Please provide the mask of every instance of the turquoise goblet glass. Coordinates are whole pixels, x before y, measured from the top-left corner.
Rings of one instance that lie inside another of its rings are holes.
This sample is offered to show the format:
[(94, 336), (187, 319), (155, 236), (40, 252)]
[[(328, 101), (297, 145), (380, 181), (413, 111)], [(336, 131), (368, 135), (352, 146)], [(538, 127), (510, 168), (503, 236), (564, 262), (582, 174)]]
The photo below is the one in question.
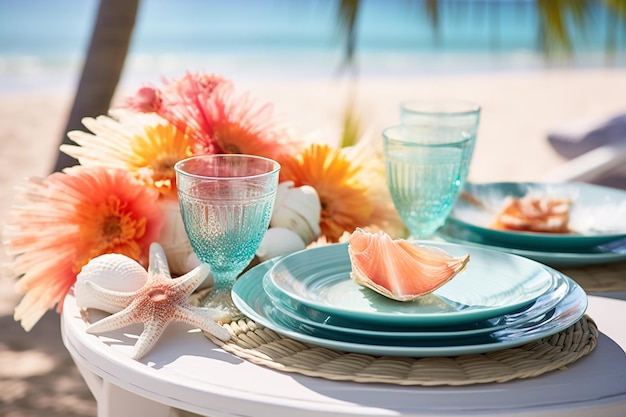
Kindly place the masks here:
[(236, 278), (252, 260), (269, 225), (276, 194), (280, 165), (273, 160), (257, 156), (234, 154), (218, 154), (192, 157), (178, 162), (175, 166), (179, 201), (183, 222), (192, 247), (200, 260), (210, 265), (214, 281), (213, 289), (202, 302), (203, 306), (222, 310), (234, 317), (239, 313), (232, 302), (231, 290)]
[(383, 131), (387, 183), (394, 205), (414, 239), (429, 239), (446, 220), (467, 178), (474, 148), (475, 130), (468, 130), (460, 126), (420, 124), (418, 125), (401, 125), (389, 127)]
[(480, 107), (474, 103), (451, 100), (438, 101), (413, 101), (401, 103), (401, 125), (389, 127), (383, 131), (385, 162), (388, 186), (395, 206), (414, 239), (428, 239), (445, 221), (449, 215), (463, 185), (467, 179), (475, 142), (480, 112)]

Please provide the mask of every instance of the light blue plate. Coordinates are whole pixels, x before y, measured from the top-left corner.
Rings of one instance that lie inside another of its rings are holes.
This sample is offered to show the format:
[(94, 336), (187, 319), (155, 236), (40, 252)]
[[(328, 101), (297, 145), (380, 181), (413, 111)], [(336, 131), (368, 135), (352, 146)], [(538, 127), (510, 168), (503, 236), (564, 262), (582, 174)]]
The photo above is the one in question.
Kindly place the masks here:
[(435, 236), (446, 241), (454, 243), (494, 249), (528, 258), (555, 267), (576, 267), (588, 265), (604, 264), (623, 261), (626, 261), (626, 239), (623, 239), (594, 247), (587, 250), (582, 249), (576, 252), (563, 252), (544, 250), (535, 250), (519, 249), (496, 245), (485, 239), (479, 234), (458, 224), (452, 222), (448, 222), (436, 232)]
[(349, 334), (343, 334), (312, 327), (292, 319), (278, 310), (263, 288), (262, 280), (270, 265), (260, 264), (242, 275), (233, 286), (232, 297), (235, 304), (245, 315), (259, 324), (267, 327), (284, 336), (307, 343), (343, 351), (375, 355), (412, 356), (416, 357), (439, 356), (454, 356), (468, 354), (477, 354), (519, 346), (552, 335), (569, 327), (581, 318), (587, 308), (587, 297), (582, 288), (569, 278), (565, 278), (568, 283), (568, 292), (558, 304), (541, 318), (474, 337), (450, 338), (434, 338), (417, 340), (403, 339), (392, 339)]
[[(455, 204), (449, 218), (480, 235), (484, 240), (496, 245), (522, 249), (559, 251), (560, 252), (577, 251), (626, 237), (626, 192), (617, 189), (582, 183), (527, 183), (498, 182), (494, 183), (469, 183), (465, 185), (464, 192)], [(498, 212), (502, 209), (507, 197), (522, 197), (529, 194), (568, 198), (572, 201), (569, 223), (570, 233), (542, 233), (498, 230), (491, 227)], [(472, 197), (463, 199), (463, 195)]]
[[(284, 297), (282, 293), (274, 288), (270, 280), (263, 280), (265, 291), (279, 311), (299, 323), (304, 328), (309, 327), (343, 335), (356, 335), (364, 337), (399, 339), (460, 338), (476, 336), (513, 326), (517, 326), (530, 321), (537, 322), (545, 317), (563, 298), (569, 291), (568, 280), (560, 273), (553, 270), (552, 272), (555, 277), (553, 286), (526, 309), (481, 321), (468, 323), (458, 326), (444, 326), (420, 328), (416, 327), (409, 327), (391, 328), (387, 326), (377, 326), (371, 323), (356, 322), (336, 317), (303, 305), (294, 300)], [(258, 274), (267, 272), (275, 261), (267, 264), (265, 269), (259, 269)]]
[(300, 303), (335, 316), (357, 321), (393, 326), (431, 326), (454, 325), (487, 319), (521, 309), (534, 301), (553, 285), (553, 276), (544, 266), (528, 259), (493, 250), (447, 243), (429, 242), (418, 243), (436, 246), (455, 256), (470, 254), (470, 260), (465, 270), (431, 294), (420, 297), (413, 301), (403, 302), (390, 299), (356, 283), (350, 278), (351, 268), (347, 243), (316, 247), (291, 254), (280, 259), (265, 276), (279, 292)]

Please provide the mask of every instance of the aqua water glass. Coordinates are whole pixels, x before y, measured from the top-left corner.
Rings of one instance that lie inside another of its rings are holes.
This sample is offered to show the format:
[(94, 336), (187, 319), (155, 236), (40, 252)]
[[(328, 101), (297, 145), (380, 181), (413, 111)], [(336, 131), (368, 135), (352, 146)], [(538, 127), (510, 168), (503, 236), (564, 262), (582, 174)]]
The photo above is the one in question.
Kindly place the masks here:
[(414, 99), (400, 102), (400, 120), (402, 125), (412, 125), (455, 126), (475, 132), (478, 127), (481, 109), (479, 104), (469, 101), (454, 99)]
[[(481, 109), (480, 105), (472, 101), (450, 98), (441, 98), (439, 99), (421, 99), (405, 100), (400, 103), (400, 118), (401, 124), (426, 127), (427, 126), (449, 129), (453, 141), (455, 135), (463, 135), (471, 137), (472, 155), (474, 149), (481, 113)], [(467, 178), (468, 172), (464, 172), (463, 179)], [(456, 127), (457, 131), (453, 131)], [(469, 171), (469, 163), (467, 168)]]
[(252, 260), (269, 225), (277, 189), (280, 164), (270, 159), (250, 155), (230, 154), (217, 154), (192, 157), (178, 162), (175, 167), (179, 201), (183, 222), (192, 247), (200, 260), (210, 265), (214, 281), (214, 288), (203, 301), (204, 306), (223, 310), (236, 316), (236, 309), (232, 303), (231, 290), (236, 278)]
[(431, 115), (422, 119), (417, 118), (406, 122), (413, 123), (389, 127), (383, 130), (385, 162), (387, 181), (393, 202), (413, 238), (420, 239), (429, 239), (439, 227), (443, 225), (449, 215), (461, 189), (467, 178), (473, 152), (478, 121), (478, 114), (472, 119), (464, 115), (459, 120), (445, 113)]

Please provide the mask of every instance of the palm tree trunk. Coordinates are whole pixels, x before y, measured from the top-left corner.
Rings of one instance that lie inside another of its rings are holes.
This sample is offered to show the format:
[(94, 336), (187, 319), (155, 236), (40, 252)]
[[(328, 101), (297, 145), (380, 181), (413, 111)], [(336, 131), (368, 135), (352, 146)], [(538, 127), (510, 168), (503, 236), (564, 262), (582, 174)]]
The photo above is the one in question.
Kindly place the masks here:
[[(61, 143), (71, 143), (65, 133), (69, 131), (83, 128), (81, 122), (83, 117), (101, 115), (107, 113), (120, 78), (128, 50), (140, 0), (101, 0), (88, 51), (69, 118)], [(78, 161), (59, 151), (53, 171), (59, 171), (69, 166), (75, 165)]]

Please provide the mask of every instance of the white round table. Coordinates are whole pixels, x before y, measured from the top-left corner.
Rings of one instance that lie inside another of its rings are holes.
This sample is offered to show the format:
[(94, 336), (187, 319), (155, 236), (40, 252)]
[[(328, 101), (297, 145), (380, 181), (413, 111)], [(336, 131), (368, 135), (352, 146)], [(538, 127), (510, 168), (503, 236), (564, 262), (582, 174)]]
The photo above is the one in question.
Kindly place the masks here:
[(626, 328), (626, 301), (590, 295), (588, 313), (596, 322), (601, 333), (596, 349), (564, 370), (551, 372), (538, 377), (498, 384), (486, 384), (458, 387), (443, 386), (437, 387), (408, 386), (338, 382), (277, 371), (253, 364), (219, 349), (199, 332), (181, 324), (171, 324), (155, 347), (140, 361), (130, 360), (129, 353), (142, 327), (134, 326), (100, 336), (88, 335), (73, 297), (67, 296), (61, 318), (63, 341), (97, 401), (99, 417), (170, 417), (171, 407), (213, 417), (233, 417), (386, 416), (565, 416), (569, 417), (584, 416), (626, 416)]

